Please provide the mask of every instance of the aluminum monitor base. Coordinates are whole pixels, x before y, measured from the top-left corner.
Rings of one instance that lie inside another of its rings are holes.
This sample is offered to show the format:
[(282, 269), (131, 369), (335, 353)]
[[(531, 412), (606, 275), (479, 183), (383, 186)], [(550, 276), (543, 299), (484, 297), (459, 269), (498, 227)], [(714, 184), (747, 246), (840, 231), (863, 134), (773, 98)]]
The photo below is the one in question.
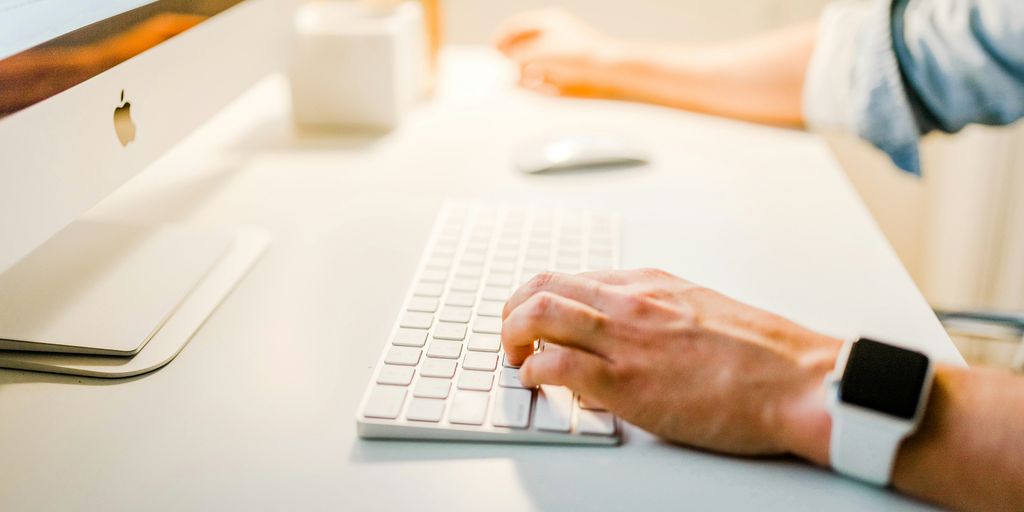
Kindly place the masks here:
[(270, 235), (263, 230), (256, 228), (245, 228), (237, 231), (224, 256), (217, 261), (212, 268), (139, 352), (132, 356), (118, 356), (75, 354), (61, 354), (21, 351), (0, 351), (0, 368), (6, 368), (92, 377), (119, 378), (134, 376), (155, 370), (167, 364), (185, 347), (194, 334), (261, 256), (270, 243)]

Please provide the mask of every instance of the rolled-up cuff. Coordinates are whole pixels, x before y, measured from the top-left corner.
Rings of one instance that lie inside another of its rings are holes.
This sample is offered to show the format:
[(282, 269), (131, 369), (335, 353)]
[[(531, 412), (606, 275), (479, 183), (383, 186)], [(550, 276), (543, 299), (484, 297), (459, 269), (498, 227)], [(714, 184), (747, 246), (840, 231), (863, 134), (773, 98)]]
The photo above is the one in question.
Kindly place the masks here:
[(839, 131), (855, 134), (887, 153), (899, 168), (916, 175), (921, 174), (918, 144), (920, 133), (911, 109), (893, 46), (889, 0), (854, 1), (850, 0), (828, 6), (821, 17), (818, 37), (805, 80), (803, 95), (804, 116), (809, 127), (816, 130)]

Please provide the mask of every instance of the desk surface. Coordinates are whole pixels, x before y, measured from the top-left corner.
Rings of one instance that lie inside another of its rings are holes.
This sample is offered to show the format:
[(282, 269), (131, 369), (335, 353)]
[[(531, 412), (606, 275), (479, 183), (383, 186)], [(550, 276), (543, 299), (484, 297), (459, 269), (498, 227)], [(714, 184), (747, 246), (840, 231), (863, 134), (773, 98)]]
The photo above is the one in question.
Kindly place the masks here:
[[(439, 97), (417, 108), (400, 128), (389, 133), (301, 134), (291, 127), (284, 79), (275, 76), (258, 85), (166, 157), (95, 209), (90, 216), (150, 223), (180, 222), (214, 226), (260, 224), (275, 233), (271, 250), (170, 365), (150, 375), (118, 382), (0, 370), (0, 509), (399, 509), (487, 507), (492, 510), (657, 509), (915, 509), (924, 505), (856, 484), (796, 461), (727, 458), (665, 444), (629, 426), (621, 448), (588, 448), (366, 441), (357, 438), (352, 416), (411, 278), (437, 208), (445, 198), (485, 198), (521, 203), (586, 205), (623, 213), (625, 266), (659, 266), (835, 335), (870, 334), (914, 344), (952, 362), (961, 359), (824, 145), (817, 137), (642, 105), (544, 98), (512, 88), (510, 70), (487, 50), (455, 49), (446, 55)], [(636, 138), (653, 152), (655, 165), (642, 169), (542, 176), (525, 176), (510, 170), (509, 151), (525, 138), (581, 130), (613, 130)]]

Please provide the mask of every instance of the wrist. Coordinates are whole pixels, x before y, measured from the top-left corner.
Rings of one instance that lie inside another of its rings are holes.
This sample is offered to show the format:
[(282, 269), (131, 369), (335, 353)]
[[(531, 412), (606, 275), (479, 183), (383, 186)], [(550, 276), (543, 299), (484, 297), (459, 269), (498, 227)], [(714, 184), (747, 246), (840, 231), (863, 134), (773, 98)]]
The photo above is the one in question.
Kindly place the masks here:
[(833, 338), (823, 337), (819, 347), (805, 352), (797, 361), (797, 371), (800, 375), (798, 388), (782, 405), (781, 419), (783, 424), (780, 430), (782, 437), (782, 445), (788, 452), (821, 466), (829, 466), (829, 449), (831, 430), (831, 418), (826, 407), (826, 399), (825, 378), (834, 368), (842, 342)]

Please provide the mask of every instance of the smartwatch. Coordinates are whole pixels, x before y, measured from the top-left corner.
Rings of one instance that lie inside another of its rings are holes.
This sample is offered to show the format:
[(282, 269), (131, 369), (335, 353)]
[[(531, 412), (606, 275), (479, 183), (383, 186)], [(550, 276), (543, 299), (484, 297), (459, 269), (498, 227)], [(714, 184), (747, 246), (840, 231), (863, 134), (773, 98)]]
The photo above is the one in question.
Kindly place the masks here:
[(827, 409), (831, 417), (831, 432), (829, 452), (831, 465), (837, 472), (874, 485), (887, 486), (890, 482), (894, 461), (902, 441), (916, 430), (925, 410), (934, 375), (933, 365), (928, 355), (871, 339), (861, 338), (854, 341), (845, 343), (833, 372), (826, 377)]

